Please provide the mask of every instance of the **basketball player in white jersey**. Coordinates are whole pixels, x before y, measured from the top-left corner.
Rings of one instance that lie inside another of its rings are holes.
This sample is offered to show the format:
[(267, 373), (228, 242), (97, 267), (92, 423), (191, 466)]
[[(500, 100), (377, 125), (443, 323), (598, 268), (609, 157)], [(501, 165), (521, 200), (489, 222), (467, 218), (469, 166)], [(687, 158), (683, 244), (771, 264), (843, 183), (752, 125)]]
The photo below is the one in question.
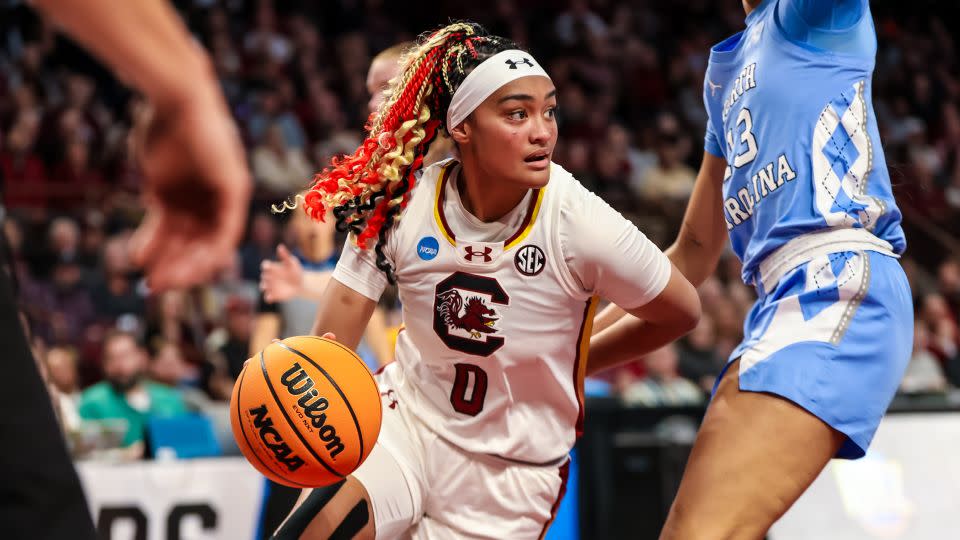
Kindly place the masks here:
[[(534, 539), (543, 536), (562, 496), (567, 460), (583, 420), (582, 388), (587, 351), (620, 360), (657, 348), (692, 329), (701, 311), (695, 290), (642, 233), (550, 159), (557, 139), (555, 85), (530, 54), (472, 24), (456, 23), (433, 33), (405, 58), (401, 72), (361, 148), (322, 173), (304, 201), (306, 212), (319, 217), (332, 206), (339, 225), (353, 233), (323, 298), (314, 331), (334, 333), (346, 345), (355, 347), (381, 292), (391, 280), (398, 282), (405, 326), (398, 339), (396, 360), (378, 375), (385, 410), (381, 435), (369, 458), (349, 477), (335, 485), (306, 492), (276, 538), (459, 538)], [(606, 298), (637, 317), (623, 318), (590, 342), (590, 327), (598, 297)], [(418, 172), (433, 137), (444, 127), (457, 145), (460, 155)]]

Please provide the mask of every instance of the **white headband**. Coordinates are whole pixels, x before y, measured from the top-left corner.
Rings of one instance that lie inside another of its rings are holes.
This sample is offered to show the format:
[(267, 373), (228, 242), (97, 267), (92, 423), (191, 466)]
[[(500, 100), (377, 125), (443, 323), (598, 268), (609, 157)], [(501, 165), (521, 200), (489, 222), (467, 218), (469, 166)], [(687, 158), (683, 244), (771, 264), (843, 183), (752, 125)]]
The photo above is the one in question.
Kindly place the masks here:
[(516, 79), (528, 76), (541, 76), (550, 78), (545, 71), (529, 53), (519, 50), (508, 50), (499, 53), (485, 60), (469, 73), (454, 94), (451, 100), (447, 115), (447, 129), (452, 129), (461, 123), (487, 98), (500, 88)]

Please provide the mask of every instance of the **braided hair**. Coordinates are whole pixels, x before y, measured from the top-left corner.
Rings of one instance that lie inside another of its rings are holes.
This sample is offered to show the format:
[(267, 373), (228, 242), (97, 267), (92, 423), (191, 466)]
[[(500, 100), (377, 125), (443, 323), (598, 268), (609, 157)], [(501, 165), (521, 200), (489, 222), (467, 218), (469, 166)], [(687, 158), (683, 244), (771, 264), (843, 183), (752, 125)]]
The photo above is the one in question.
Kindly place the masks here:
[(368, 135), (353, 154), (333, 159), (329, 166), (315, 175), (312, 186), (303, 196), (304, 209), (311, 218), (322, 221), (328, 209), (332, 208), (338, 231), (352, 233), (359, 248), (366, 249), (375, 238), (376, 265), (393, 285), (396, 281), (394, 271), (383, 251), (387, 233), (405, 208), (426, 154), (438, 131), (453, 126), (445, 126), (447, 111), (454, 93), (469, 73), (486, 59), (502, 51), (519, 48), (513, 41), (490, 34), (478, 24), (462, 22), (451, 24), (424, 36), (401, 60), (402, 71), (392, 82), (387, 97), (367, 125)]

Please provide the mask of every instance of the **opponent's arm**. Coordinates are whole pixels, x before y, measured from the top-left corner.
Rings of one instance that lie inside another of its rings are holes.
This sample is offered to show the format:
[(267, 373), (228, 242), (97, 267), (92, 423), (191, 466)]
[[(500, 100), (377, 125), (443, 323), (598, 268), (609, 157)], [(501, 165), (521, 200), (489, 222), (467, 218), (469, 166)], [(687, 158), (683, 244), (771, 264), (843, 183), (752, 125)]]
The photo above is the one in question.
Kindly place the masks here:
[[(699, 286), (716, 268), (726, 243), (727, 231), (723, 210), (722, 186), (726, 163), (723, 158), (704, 151), (704, 156), (688, 206), (684, 215), (682, 227), (674, 243), (664, 252), (679, 272), (695, 287)], [(611, 303), (595, 317), (592, 334), (596, 336), (621, 319), (627, 312)]]
[(777, 6), (779, 27), (789, 40), (800, 44), (837, 53), (858, 55), (862, 57), (872, 57), (876, 55), (877, 42), (868, 0), (781, 0)]
[(188, 100), (205, 88), (217, 96), (219, 92), (208, 57), (193, 41), (186, 28), (166, 0), (144, 0), (118, 2), (114, 0), (33, 0), (33, 4), (47, 17), (109, 65), (119, 77), (138, 89), (158, 104)]
[(135, 124), (133, 132), (144, 177), (143, 193), (146, 215), (130, 240), (130, 260), (145, 269), (148, 286), (155, 291), (192, 286), (211, 278), (232, 260), (245, 225), (251, 184), (243, 147), (208, 57), (195, 42), (166, 0), (34, 0), (35, 5), (47, 16), (106, 63), (120, 77), (147, 95), (154, 111)]

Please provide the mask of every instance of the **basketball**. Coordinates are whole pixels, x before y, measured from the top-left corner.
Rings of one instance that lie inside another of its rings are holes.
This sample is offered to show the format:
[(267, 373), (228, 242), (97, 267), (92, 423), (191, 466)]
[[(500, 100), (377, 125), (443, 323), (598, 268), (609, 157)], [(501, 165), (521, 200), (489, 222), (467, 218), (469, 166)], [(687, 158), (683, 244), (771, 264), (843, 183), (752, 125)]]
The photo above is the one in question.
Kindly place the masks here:
[(245, 457), (261, 473), (277, 483), (296, 488), (325, 486), (337, 482), (354, 471), (368, 456), (379, 434), (382, 415), (379, 391), (372, 375), (362, 360), (351, 350), (338, 342), (314, 336), (297, 336), (274, 342), (248, 361), (238, 378), (233, 391), (230, 407), (233, 434)]

